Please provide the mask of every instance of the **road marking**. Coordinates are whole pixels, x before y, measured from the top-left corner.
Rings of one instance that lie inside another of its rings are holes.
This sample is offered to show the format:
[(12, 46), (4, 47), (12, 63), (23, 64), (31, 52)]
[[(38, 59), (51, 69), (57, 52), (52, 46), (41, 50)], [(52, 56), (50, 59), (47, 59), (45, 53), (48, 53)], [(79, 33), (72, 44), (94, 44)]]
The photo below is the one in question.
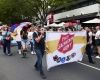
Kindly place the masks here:
[(76, 62), (78, 63), (91, 68), (96, 70), (100, 71), (100, 69), (96, 67), (92, 66), (89, 65), (81, 62)]

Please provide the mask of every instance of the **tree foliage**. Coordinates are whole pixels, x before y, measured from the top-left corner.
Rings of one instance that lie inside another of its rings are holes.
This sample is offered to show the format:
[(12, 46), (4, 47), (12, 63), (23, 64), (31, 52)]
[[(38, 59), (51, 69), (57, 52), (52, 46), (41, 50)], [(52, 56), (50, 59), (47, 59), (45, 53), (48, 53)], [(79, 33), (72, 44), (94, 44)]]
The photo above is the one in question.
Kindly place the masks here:
[(0, 21), (2, 21), (6, 23), (12, 23), (21, 21), (23, 16), (29, 16), (30, 15), (31, 17), (31, 13), (32, 12), (28, 13), (28, 9), (24, 0), (0, 0)]
[(45, 24), (46, 22), (47, 13), (51, 10), (56, 8), (62, 5), (67, 6), (73, 2), (73, 0), (26, 0), (29, 5), (31, 6), (30, 9), (31, 10), (32, 10), (35, 16), (39, 19), (42, 24)]
[(25, 18), (30, 19), (34, 17), (35, 17), (41, 21), (43, 25), (45, 23), (46, 21), (47, 14), (49, 10), (54, 9), (57, 7), (61, 6), (62, 5), (66, 5), (66, 6), (72, 3), (74, 1), (72, 0), (0, 0), (0, 21), (2, 21), (6, 23), (11, 23), (18, 22)]

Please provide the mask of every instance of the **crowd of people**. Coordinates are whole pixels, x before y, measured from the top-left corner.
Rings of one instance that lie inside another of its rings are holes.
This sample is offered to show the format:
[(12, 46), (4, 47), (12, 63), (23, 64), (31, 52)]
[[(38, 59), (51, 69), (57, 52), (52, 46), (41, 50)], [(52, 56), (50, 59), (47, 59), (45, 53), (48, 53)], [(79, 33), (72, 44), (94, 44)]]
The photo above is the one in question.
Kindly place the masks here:
[(95, 54), (97, 54), (96, 58), (100, 58), (100, 26), (96, 26), (95, 28), (90, 28), (86, 27), (85, 29), (87, 32), (87, 39), (86, 52), (88, 56), (89, 62), (93, 64), (95, 63), (92, 58), (91, 56)]
[(45, 33), (44, 28), (36, 27), (32, 27), (32, 25), (28, 25), (23, 27), (24, 28), (15, 29), (15, 32), (14, 30), (13, 35), (10, 31), (10, 27), (6, 26), (8, 25), (3, 25), (5, 26), (2, 28), (2, 34), (1, 32), (2, 37), (2, 41), (1, 42), (3, 46), (3, 53), (8, 56), (12, 56), (14, 53), (12, 55), (11, 45), (12, 35), (15, 36), (15, 39), (17, 43), (18, 49), (18, 53), (21, 54), (22, 54), (22, 58), (26, 58), (29, 43), (30, 43), (31, 49), (31, 54), (36, 54), (37, 58), (37, 60), (34, 66), (36, 70), (40, 72), (40, 75), (44, 80), (46, 77), (43, 71), (42, 66), (42, 59), (45, 52), (44, 53), (45, 49)]
[[(11, 56), (14, 54), (10, 51), (12, 51), (11, 48), (11, 40), (13, 40), (12, 35), (15, 36), (15, 39), (17, 43), (18, 49), (18, 53), (22, 55), (22, 58), (26, 58), (27, 56), (27, 51), (29, 50), (28, 45), (30, 45), (31, 54), (36, 54), (37, 58), (37, 60), (34, 66), (37, 71), (39, 71), (42, 78), (45, 79), (46, 77), (43, 71), (42, 66), (42, 59), (45, 52), (45, 43), (46, 31), (52, 32), (56, 31), (57, 32), (68, 32), (66, 31), (71, 32), (76, 31), (75, 28), (65, 28), (67, 29), (59, 28), (54, 29), (50, 28), (39, 27), (33, 26), (32, 24), (30, 25), (24, 26), (23, 28), (15, 29), (16, 30), (12, 33), (11, 34), (10, 27), (6, 25), (3, 26), (1, 33), (0, 31), (2, 37), (4, 38), (2, 39), (1, 43), (3, 46), (3, 53), (6, 55)], [(96, 58), (100, 58), (100, 26), (97, 26), (92, 28), (90, 27), (85, 27), (80, 29), (79, 31), (86, 31), (87, 33), (87, 39), (86, 52), (88, 56), (89, 62), (93, 64), (95, 63), (92, 58), (91, 56), (96, 53), (97, 53), (97, 54)]]

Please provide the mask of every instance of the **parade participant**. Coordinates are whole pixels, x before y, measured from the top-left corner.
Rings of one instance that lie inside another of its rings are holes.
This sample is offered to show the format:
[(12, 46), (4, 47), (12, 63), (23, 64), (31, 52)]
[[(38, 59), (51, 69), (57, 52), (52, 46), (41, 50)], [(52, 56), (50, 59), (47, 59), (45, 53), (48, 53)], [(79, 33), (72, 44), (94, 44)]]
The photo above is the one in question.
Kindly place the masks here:
[(89, 62), (90, 63), (94, 64), (93, 60), (91, 56), (93, 54), (93, 50), (92, 39), (92, 35), (93, 37), (91, 29), (87, 28), (87, 43), (86, 48), (86, 52), (88, 56)]
[[(4, 31), (2, 33), (3, 39), (2, 43), (3, 41), (3, 51), (5, 55), (11, 56), (12, 55), (11, 52), (11, 34), (9, 30), (9, 27), (6, 25), (4, 25)], [(8, 51), (9, 52), (6, 52), (6, 48)]]
[(43, 71), (42, 66), (42, 59), (44, 54), (45, 48), (45, 33), (43, 28), (40, 29), (40, 33), (39, 30), (39, 28), (36, 28), (34, 33), (33, 36), (35, 43), (35, 45), (34, 46), (37, 57), (37, 62), (36, 60), (35, 66), (36, 70), (39, 70), (40, 72), (40, 76), (44, 79), (46, 79), (46, 77)]
[(100, 58), (100, 26), (97, 26), (96, 29), (97, 31), (95, 36), (96, 44), (98, 51), (98, 56), (96, 56), (96, 58)]
[(34, 41), (33, 36), (34, 30), (31, 26), (31, 28), (29, 28), (28, 33), (28, 37), (30, 44), (31, 50), (31, 54), (35, 54), (34, 47)]
[(17, 43), (18, 47), (18, 53), (21, 54), (21, 38), (20, 31), (23, 29), (19, 28), (16, 28), (14, 32), (15, 39)]
[(26, 55), (28, 43), (28, 36), (27, 27), (25, 27), (27, 26), (23, 27), (20, 33), (21, 37), (22, 50), (22, 58), (26, 58)]

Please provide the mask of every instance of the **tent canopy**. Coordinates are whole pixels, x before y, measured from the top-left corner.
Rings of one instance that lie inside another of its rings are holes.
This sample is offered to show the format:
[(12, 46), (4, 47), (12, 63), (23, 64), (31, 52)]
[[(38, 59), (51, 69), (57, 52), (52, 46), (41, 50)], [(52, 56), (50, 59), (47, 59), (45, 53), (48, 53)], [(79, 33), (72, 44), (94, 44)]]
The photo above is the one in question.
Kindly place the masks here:
[(85, 23), (100, 23), (100, 19), (96, 18), (93, 19), (88, 21), (82, 22)]
[(53, 23), (47, 26), (51, 27), (58, 27), (58, 24), (54, 23)]
[(62, 22), (57, 25), (63, 27), (65, 24), (66, 23)]
[(51, 24), (47, 26), (51, 27), (63, 27), (65, 23), (63, 22), (62, 22), (58, 24), (54, 23)]

